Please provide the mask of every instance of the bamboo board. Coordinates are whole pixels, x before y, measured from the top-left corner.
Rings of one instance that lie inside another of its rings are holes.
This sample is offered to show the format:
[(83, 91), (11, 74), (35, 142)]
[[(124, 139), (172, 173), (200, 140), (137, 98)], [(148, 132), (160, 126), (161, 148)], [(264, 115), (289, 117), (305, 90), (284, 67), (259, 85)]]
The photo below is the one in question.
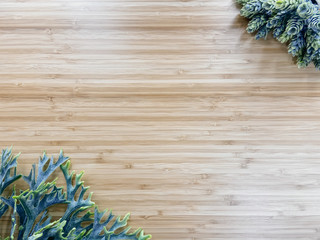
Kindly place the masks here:
[[(49, 0), (1, 0), (0, 8), (0, 145), (4, 147), (13, 145), (16, 153), (20, 151), (19, 170), (25, 174), (44, 149), (49, 154), (57, 154), (61, 148), (72, 158), (72, 169), (78, 171), (85, 170), (85, 183), (94, 193), (93, 200), (102, 208), (112, 208), (114, 213), (122, 215), (130, 211), (132, 215), (130, 223), (134, 228), (141, 227), (156, 240), (281, 239), (319, 239), (320, 235), (320, 87), (319, 72), (312, 68), (298, 69), (286, 51), (286, 47), (271, 39), (267, 41), (256, 41), (244, 31), (247, 21), (238, 16), (239, 10), (233, 1), (121, 0)], [(8, 231), (8, 225), (2, 222), (0, 232), (4, 236)]]

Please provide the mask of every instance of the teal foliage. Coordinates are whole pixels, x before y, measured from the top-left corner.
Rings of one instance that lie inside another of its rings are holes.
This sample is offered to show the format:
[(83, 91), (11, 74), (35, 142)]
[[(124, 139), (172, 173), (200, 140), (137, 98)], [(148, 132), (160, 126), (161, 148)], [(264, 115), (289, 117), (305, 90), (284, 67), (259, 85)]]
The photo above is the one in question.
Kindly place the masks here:
[(320, 11), (319, 6), (315, 4), (310, 0), (236, 0), (242, 7), (239, 13), (243, 16), (250, 19), (247, 30), (250, 33), (256, 32), (256, 39), (267, 38), (269, 32), (273, 32), (273, 37), (282, 43), (288, 43), (288, 53), (297, 58), (297, 63), (299, 67), (306, 67), (312, 62), (317, 69), (320, 69)]
[[(131, 232), (130, 227), (126, 227), (130, 215), (128, 214), (122, 219), (119, 217), (115, 218), (111, 211), (107, 211), (99, 212), (97, 207), (91, 200), (91, 192), (86, 198), (85, 194), (88, 188), (83, 186), (84, 182), (81, 179), (84, 173), (76, 174), (70, 171), (70, 162), (69, 158), (64, 156), (62, 150), (56, 162), (53, 157), (49, 158), (45, 153), (40, 157), (37, 170), (36, 165), (33, 165), (29, 175), (25, 176), (17, 175), (16, 171), (18, 155), (14, 156), (11, 149), (6, 149), (2, 151), (1, 159), (0, 178), (0, 218), (11, 209), (11, 229), (10, 236), (6, 237), (4, 240), (70, 240), (146, 240), (151, 239), (151, 235), (144, 235), (144, 232), (140, 228), (135, 231)], [(8, 186), (22, 177), (22, 178), (29, 186), (29, 190), (21, 191), (17, 194), (14, 185), (11, 189), (11, 193), (10, 197), (5, 197), (3, 192), (8, 190)], [(56, 180), (48, 181), (48, 177), (59, 167), (63, 173), (66, 183), (66, 191), (61, 187), (56, 187)], [(66, 209), (63, 215), (54, 222), (49, 214), (51, 206), (65, 205)], [(94, 213), (89, 210), (94, 208)]]
[(267, 21), (267, 17), (264, 15), (257, 14), (257, 15), (252, 18), (249, 23), (247, 29), (248, 32), (251, 33), (256, 31), (260, 29), (264, 26), (265, 26)]

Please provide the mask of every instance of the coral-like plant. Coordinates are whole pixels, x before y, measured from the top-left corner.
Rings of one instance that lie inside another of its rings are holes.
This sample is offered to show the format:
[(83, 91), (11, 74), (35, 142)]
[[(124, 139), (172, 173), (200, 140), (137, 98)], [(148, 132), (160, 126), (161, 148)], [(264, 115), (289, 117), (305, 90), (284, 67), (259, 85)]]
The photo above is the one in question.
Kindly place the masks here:
[(243, 5), (240, 14), (245, 17), (250, 19), (247, 30), (250, 33), (256, 32), (256, 39), (267, 38), (269, 32), (272, 32), (274, 37), (282, 43), (288, 43), (288, 51), (292, 56), (297, 58), (297, 63), (299, 67), (307, 67), (312, 61), (316, 68), (320, 70), (320, 10), (316, 0), (236, 0), (239, 4)]
[[(102, 220), (107, 210), (100, 213), (95, 205), (91, 200), (91, 194), (87, 197), (84, 196), (88, 188), (83, 186), (81, 179), (83, 172), (75, 175), (74, 172), (70, 172), (70, 162), (68, 157), (64, 157), (62, 150), (56, 162), (53, 157), (49, 158), (45, 152), (39, 160), (38, 169), (34, 164), (28, 176), (24, 176), (16, 174), (17, 160), (19, 155), (13, 156), (11, 148), (2, 151), (0, 173), (0, 219), (11, 208), (11, 234), (4, 240), (11, 240), (15, 239), (22, 240), (125, 240), (146, 240), (152, 237), (149, 235), (144, 235), (143, 230), (139, 229), (130, 233), (130, 227), (126, 227), (129, 216), (129, 213), (122, 219), (119, 217), (115, 219), (111, 211), (107, 213), (106, 219)], [(49, 177), (59, 166), (62, 171), (66, 182), (66, 190), (56, 186), (56, 180), (52, 181), (47, 181)], [(8, 186), (17, 180), (21, 177), (29, 185), (29, 189), (16, 193), (15, 187), (12, 187), (8, 197), (4, 197), (4, 191), (7, 192)], [(62, 217), (57, 220), (53, 221), (49, 214), (49, 208), (60, 204), (65, 205), (66, 209)], [(90, 208), (94, 208), (94, 213), (90, 212)]]

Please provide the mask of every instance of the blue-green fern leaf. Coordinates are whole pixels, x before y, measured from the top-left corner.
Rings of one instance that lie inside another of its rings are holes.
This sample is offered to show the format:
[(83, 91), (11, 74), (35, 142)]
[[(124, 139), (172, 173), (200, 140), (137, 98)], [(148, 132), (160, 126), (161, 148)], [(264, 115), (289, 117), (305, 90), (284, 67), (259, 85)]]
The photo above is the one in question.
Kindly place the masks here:
[[(0, 172), (0, 179), (2, 178), (0, 185), (2, 190), (0, 196), (0, 218), (9, 208), (13, 209), (11, 217), (11, 230), (10, 235), (5, 240), (80, 240), (147, 240), (152, 237), (146, 234), (140, 229), (130, 233), (130, 227), (126, 227), (129, 215), (128, 213), (122, 220), (120, 217), (115, 218), (111, 211), (107, 214), (106, 220), (102, 220), (107, 211), (99, 212), (95, 204), (91, 200), (92, 192), (86, 197), (86, 192), (89, 187), (84, 187), (82, 179), (83, 173), (77, 174), (70, 172), (70, 162), (68, 157), (65, 157), (61, 150), (58, 160), (55, 162), (53, 157), (50, 158), (44, 153), (43, 157), (40, 157), (38, 171), (34, 164), (29, 175), (22, 178), (31, 187), (24, 191), (20, 190), (18, 195), (13, 185), (11, 197), (6, 197), (2, 195), (4, 189), (8, 187), (11, 183), (19, 179), (22, 176), (16, 174), (17, 160), (18, 156), (13, 157), (10, 149), (6, 149), (2, 151), (2, 162)], [(63, 173), (66, 183), (66, 190), (56, 186), (56, 180), (48, 182), (49, 177), (59, 166)], [(66, 210), (59, 220), (53, 221), (49, 214), (51, 206), (66, 205)], [(89, 210), (94, 206), (94, 214)]]
[[(29, 176), (23, 176), (23, 178), (29, 185), (31, 190), (35, 190), (39, 187), (41, 183), (45, 182), (52, 173), (62, 164), (66, 162), (69, 158), (64, 156), (62, 151), (60, 151), (60, 154), (58, 160), (54, 164), (54, 160), (53, 155), (50, 159), (44, 152), (43, 157), (39, 157), (38, 169), (38, 173), (36, 178), (36, 165), (33, 165), (33, 167), (30, 172)], [(46, 169), (47, 170), (43, 170), (47, 163), (48, 165)]]
[[(17, 160), (19, 156), (19, 154), (15, 156), (12, 155), (12, 151), (11, 147), (6, 149), (2, 150), (1, 160), (0, 177), (0, 196), (6, 188), (12, 183), (20, 178), (22, 176), (16, 174)], [(11, 171), (13, 171), (13, 173), (11, 176)]]

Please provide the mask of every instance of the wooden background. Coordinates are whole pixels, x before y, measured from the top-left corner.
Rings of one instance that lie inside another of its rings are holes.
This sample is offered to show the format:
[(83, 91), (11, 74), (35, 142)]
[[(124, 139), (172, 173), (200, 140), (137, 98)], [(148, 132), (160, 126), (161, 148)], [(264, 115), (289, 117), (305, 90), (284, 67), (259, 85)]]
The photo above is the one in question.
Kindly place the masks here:
[[(45, 149), (49, 154), (57, 154), (61, 148), (72, 158), (73, 170), (86, 172), (84, 179), (94, 193), (93, 200), (102, 208), (112, 208), (115, 214), (132, 213), (130, 224), (135, 228), (141, 227), (156, 240), (282, 239), (320, 239), (320, 73), (312, 68), (297, 69), (285, 46), (273, 40), (257, 41), (244, 31), (247, 21), (238, 16), (239, 9), (232, 0), (163, 0), (0, 0), (0, 142), (2, 147), (13, 145), (15, 153), (22, 152), (19, 170), (25, 174)], [(2, 235), (6, 234), (8, 226), (2, 222), (0, 229)]]

